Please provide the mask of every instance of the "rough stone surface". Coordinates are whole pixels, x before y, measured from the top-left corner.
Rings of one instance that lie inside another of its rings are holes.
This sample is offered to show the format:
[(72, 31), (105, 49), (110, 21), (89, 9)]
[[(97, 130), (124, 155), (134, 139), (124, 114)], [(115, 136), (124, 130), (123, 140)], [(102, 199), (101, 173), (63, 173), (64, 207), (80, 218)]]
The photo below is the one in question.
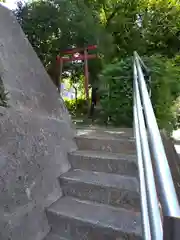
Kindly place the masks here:
[(127, 177), (119, 175), (95, 172), (83, 171), (79, 170), (75, 170), (64, 174), (60, 177), (60, 181), (63, 192), (64, 195), (69, 196), (77, 197), (78, 199), (87, 200), (100, 203), (107, 204), (119, 207), (123, 207), (127, 209), (135, 210), (140, 211), (140, 201), (138, 189), (138, 183), (136, 179), (131, 177)]
[(58, 95), (53, 84), (40, 61), (37, 56), (19, 25), (14, 17), (12, 12), (5, 8), (0, 5), (0, 30), (1, 34), (0, 39), (0, 74), (6, 89), (9, 93), (9, 101), (10, 105), (22, 110), (23, 108), (27, 111), (35, 111), (39, 114), (43, 114), (49, 116), (60, 117), (66, 121), (70, 121), (70, 119), (62, 99)]
[(100, 240), (119, 240), (128, 239), (130, 240), (141, 239), (140, 217), (139, 213), (136, 213), (121, 209), (111, 207), (104, 205), (99, 205), (81, 201), (67, 197), (66, 197), (59, 200), (50, 207), (47, 211), (49, 222), (53, 232), (71, 240), (80, 240), (84, 239), (93, 240), (97, 239)]
[(6, 109), (0, 107), (0, 212), (0, 240), (40, 240), (44, 238), (48, 232), (49, 228), (46, 217), (44, 213), (44, 207), (48, 206), (58, 199), (62, 194), (57, 179), (59, 175), (66, 172), (70, 167), (67, 153), (76, 150), (76, 145), (74, 141), (74, 131), (71, 127), (71, 121), (68, 113), (52, 82), (28, 41), (12, 13), (4, 7), (0, 6), (0, 74), (6, 89), (9, 93), (9, 103), (10, 107)]
[(138, 169), (136, 160), (137, 160), (135, 155), (125, 155), (105, 152), (95, 151), (74, 151), (76, 152), (69, 153), (69, 160), (73, 169), (79, 169), (93, 171), (98, 172), (102, 172), (119, 174), (137, 177), (138, 175)]
[(49, 226), (44, 210), (40, 206), (36, 207), (31, 203), (29, 203), (29, 204), (21, 208), (19, 208), (17, 212), (12, 214), (5, 213), (2, 220), (2, 216), (1, 215), (0, 224), (1, 231), (0, 235), (0, 239), (5, 240), (12, 240), (16, 239), (25, 240), (25, 239), (30, 240), (35, 239), (33, 240), (38, 240), (42, 239), (46, 236), (48, 231), (50, 230)]

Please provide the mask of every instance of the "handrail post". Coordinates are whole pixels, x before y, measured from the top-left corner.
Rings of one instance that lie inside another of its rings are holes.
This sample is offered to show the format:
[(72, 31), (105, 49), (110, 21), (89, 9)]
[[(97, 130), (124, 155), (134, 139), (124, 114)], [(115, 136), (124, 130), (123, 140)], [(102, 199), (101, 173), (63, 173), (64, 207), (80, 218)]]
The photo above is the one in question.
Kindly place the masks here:
[(164, 217), (163, 232), (163, 240), (179, 240), (180, 238), (180, 218), (166, 216)]

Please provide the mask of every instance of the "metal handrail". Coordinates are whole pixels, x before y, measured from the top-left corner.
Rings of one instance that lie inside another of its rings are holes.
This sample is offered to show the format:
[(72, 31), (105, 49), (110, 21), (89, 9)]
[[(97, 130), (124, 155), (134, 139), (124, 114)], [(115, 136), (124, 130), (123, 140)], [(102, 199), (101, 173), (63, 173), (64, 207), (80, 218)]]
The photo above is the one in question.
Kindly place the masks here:
[[(149, 216), (147, 198), (146, 187), (144, 171), (144, 167), (142, 150), (140, 133), (138, 117), (137, 109), (136, 92), (134, 91), (134, 105), (133, 109), (134, 113), (134, 128), (136, 143), (137, 154), (138, 162), (139, 178), (140, 186), (141, 206), (141, 214), (143, 226), (143, 235), (146, 240), (150, 240), (151, 238), (150, 225), (149, 220)], [(137, 87), (137, 72), (135, 64), (134, 65), (134, 89)]]
[[(143, 161), (143, 165), (145, 181), (145, 187), (147, 191), (147, 201), (149, 218), (150, 228), (152, 239), (162, 239), (162, 224), (161, 220), (157, 194), (156, 189), (154, 176), (152, 164), (151, 160), (151, 156), (149, 148), (147, 135), (146, 132), (145, 122), (141, 105), (140, 95), (138, 87), (138, 83), (137, 79), (138, 79), (137, 71), (135, 63), (134, 64), (134, 74), (135, 100), (134, 104), (137, 112), (138, 125), (134, 126), (139, 129), (140, 140), (142, 151)], [(147, 223), (144, 223), (143, 228), (145, 227)], [(140, 168), (139, 171), (143, 171)], [(142, 196), (143, 192), (142, 194), (141, 192), (141, 198)], [(137, 138), (136, 141), (137, 143)], [(139, 163), (139, 158), (138, 161)], [(142, 212), (144, 215), (143, 211)]]
[(136, 51), (136, 55), (139, 60), (140, 63), (142, 68), (145, 72), (145, 76), (148, 77), (148, 80), (145, 81), (148, 82), (149, 86), (148, 93), (149, 91), (149, 95), (151, 98), (151, 71), (144, 62), (137, 52)]
[[(160, 202), (162, 206), (163, 212), (166, 216), (175, 217), (180, 217), (180, 209), (175, 189), (172, 178), (167, 159), (162, 141), (153, 109), (151, 101), (149, 96), (142, 69), (142, 61), (135, 51), (133, 64), (134, 72), (134, 124), (138, 162), (139, 174), (140, 182), (141, 204), (144, 240), (154, 239), (152, 240), (162, 240), (163, 236), (162, 223), (156, 186), (154, 175), (156, 174), (158, 182), (158, 189), (160, 193)], [(150, 148), (152, 150), (153, 164), (152, 163)], [(155, 169), (155, 173), (153, 171), (153, 165)]]
[(146, 71), (147, 75), (150, 75), (151, 71), (150, 70), (144, 62), (137, 52), (135, 52), (137, 58), (138, 58), (141, 65), (144, 70)]

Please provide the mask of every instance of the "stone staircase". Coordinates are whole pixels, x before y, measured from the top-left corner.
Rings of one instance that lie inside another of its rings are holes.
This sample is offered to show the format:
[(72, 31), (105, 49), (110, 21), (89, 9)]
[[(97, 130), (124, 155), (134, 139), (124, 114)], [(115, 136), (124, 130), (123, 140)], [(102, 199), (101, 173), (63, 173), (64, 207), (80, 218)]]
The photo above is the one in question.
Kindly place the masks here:
[(115, 240), (128, 239), (133, 240), (138, 239), (142, 239), (141, 234), (140, 200), (139, 191), (139, 186), (137, 178), (138, 174), (135, 152), (135, 142), (133, 138), (132, 130), (128, 129), (113, 130), (93, 129), (90, 128), (85, 130), (81, 129), (77, 132), (76, 139), (78, 150), (69, 154), (69, 160), (72, 167), (70, 171), (60, 176), (59, 180), (63, 193), (63, 197), (51, 205), (47, 210), (47, 215), (51, 230), (50, 234), (44, 240)]

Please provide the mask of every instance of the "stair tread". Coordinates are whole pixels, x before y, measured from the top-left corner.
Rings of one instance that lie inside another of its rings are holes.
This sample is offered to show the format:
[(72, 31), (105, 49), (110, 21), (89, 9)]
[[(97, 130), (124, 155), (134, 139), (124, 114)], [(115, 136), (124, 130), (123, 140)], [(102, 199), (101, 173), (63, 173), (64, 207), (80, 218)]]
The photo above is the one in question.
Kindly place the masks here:
[(121, 138), (110, 136), (101, 136), (97, 135), (93, 136), (80, 135), (78, 136), (76, 135), (75, 139), (79, 150), (95, 150), (99, 151), (112, 152), (128, 154), (135, 154), (136, 150), (135, 145), (135, 140), (132, 138), (125, 138), (119, 137)]
[(122, 142), (126, 141), (135, 142), (135, 141), (134, 137), (126, 137), (118, 136), (120, 137), (116, 136), (111, 136), (95, 135), (76, 135), (75, 138), (86, 139), (90, 139), (105, 140), (110, 140)]
[(100, 172), (85, 171), (76, 169), (68, 172), (60, 176), (60, 179), (62, 179), (90, 184), (102, 186), (110, 187), (114, 188), (127, 190), (137, 192), (139, 191), (139, 188), (137, 179), (134, 177), (124, 176), (115, 174)]
[(69, 240), (67, 239), (66, 239), (57, 235), (58, 234), (49, 233), (48, 236), (44, 237), (46, 238), (42, 240)]
[(136, 162), (136, 156), (132, 154), (133, 155), (128, 154), (124, 154), (108, 152), (88, 150), (79, 150), (69, 153), (72, 155), (78, 156), (82, 156), (92, 158), (108, 159), (117, 160), (122, 160), (132, 162)]
[(111, 139), (115, 139), (130, 138), (134, 139), (133, 134), (133, 130), (131, 129), (114, 129), (92, 128), (93, 127), (84, 129), (78, 129), (77, 132), (77, 136), (84, 137), (96, 138)]
[(128, 233), (132, 233), (136, 235), (141, 235), (141, 220), (140, 213), (129, 211), (124, 209), (116, 208), (101, 204), (96, 204), (86, 201), (81, 201), (77, 199), (69, 197), (63, 197), (54, 203), (48, 208), (48, 212), (55, 215), (63, 217), (80, 221), (86, 223), (99, 226), (99, 227), (104, 228), (112, 229), (116, 231)]

